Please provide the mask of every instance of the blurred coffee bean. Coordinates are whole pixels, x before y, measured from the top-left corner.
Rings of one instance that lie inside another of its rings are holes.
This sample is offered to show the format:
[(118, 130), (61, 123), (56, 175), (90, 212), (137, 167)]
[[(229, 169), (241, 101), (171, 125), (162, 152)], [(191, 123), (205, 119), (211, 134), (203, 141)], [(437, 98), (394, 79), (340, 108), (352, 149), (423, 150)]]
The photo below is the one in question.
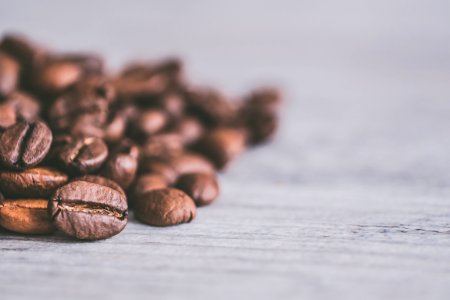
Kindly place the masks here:
[(50, 196), (56, 189), (64, 184), (68, 181), (68, 176), (65, 174), (55, 169), (46, 167), (35, 167), (37, 168), (28, 169), (20, 172), (14, 171), (0, 171), (0, 190), (9, 198), (42, 198)]
[(153, 190), (160, 189), (168, 187), (168, 183), (166, 179), (160, 174), (147, 173), (139, 176), (136, 180), (131, 189), (130, 194), (128, 198), (128, 203), (129, 207), (134, 207), (134, 203), (136, 199), (145, 193)]
[(17, 170), (25, 169), (35, 166), (43, 160), (48, 152), (52, 143), (52, 133), (45, 123), (38, 121), (30, 123), (23, 121), (7, 128), (0, 136), (0, 161), (4, 167)]
[(171, 127), (169, 131), (178, 134), (181, 138), (182, 142), (187, 145), (191, 144), (195, 142), (202, 136), (204, 132), (204, 128), (202, 124), (196, 118), (190, 117), (185, 117), (176, 121), (176, 123)]
[(76, 137), (69, 143), (61, 147), (58, 154), (58, 158), (62, 168), (64, 168), (69, 172), (75, 174), (85, 174), (97, 171), (103, 164), (107, 158), (108, 154), (108, 148), (102, 139), (91, 137)]
[(257, 144), (265, 142), (271, 139), (275, 134), (279, 126), (279, 119), (277, 113), (273, 111), (262, 108), (256, 107), (248, 107), (242, 111), (242, 117), (243, 123), (249, 134), (248, 139), (251, 144)]
[(15, 90), (18, 84), (19, 76), (19, 66), (17, 62), (12, 58), (4, 53), (0, 52), (0, 99), (5, 97)]
[(152, 109), (141, 112), (136, 120), (132, 125), (133, 134), (137, 138), (144, 138), (155, 134), (162, 130), (166, 125), (168, 121), (168, 117), (162, 110)]
[(251, 92), (249, 96), (245, 100), (245, 107), (258, 107), (262, 109), (269, 110), (275, 112), (279, 109), (282, 102), (282, 97), (281, 93), (277, 88), (273, 87), (262, 87)]
[(128, 213), (126, 197), (121, 193), (114, 189), (104, 185), (81, 180), (75, 180), (56, 190), (49, 202), (49, 211), (53, 224), (60, 230), (66, 234), (78, 239), (89, 240), (96, 240), (109, 238), (121, 232), (127, 223), (127, 217)]
[(82, 74), (81, 69), (76, 63), (74, 63), (63, 61), (52, 61), (52, 60), (45, 63), (35, 70), (33, 74), (33, 87), (40, 93), (45, 96), (50, 95), (58, 94), (62, 92), (79, 80)]
[(17, 121), (22, 121), (22, 120), (30, 122), (37, 120), (41, 110), (41, 107), (39, 103), (35, 98), (28, 94), (23, 92), (15, 91), (8, 96), (4, 103), (13, 107), (16, 113)]
[(162, 133), (154, 135), (147, 139), (145, 143), (141, 148), (141, 155), (143, 160), (155, 158), (165, 158), (175, 156), (181, 153), (184, 148), (184, 144), (182, 138), (179, 134), (171, 133)]
[(137, 172), (139, 151), (136, 145), (135, 145), (129, 140), (125, 140), (120, 144), (119, 144), (109, 157), (105, 164), (100, 173), (104, 176), (116, 182), (125, 190), (127, 190), (134, 180), (135, 176)]
[(103, 137), (106, 142), (110, 144), (119, 142), (124, 136), (126, 131), (127, 127), (128, 120), (126, 115), (123, 111), (119, 110), (112, 113), (110, 113), (107, 121), (103, 129)]
[(164, 188), (150, 191), (141, 195), (135, 199), (135, 207), (134, 209), (136, 218), (140, 221), (147, 224), (157, 226), (169, 226), (178, 224), (191, 222), (196, 216), (196, 209), (195, 204), (191, 198), (181, 190), (170, 188)]
[(185, 100), (182, 94), (176, 91), (172, 91), (165, 94), (159, 98), (158, 104), (160, 108), (164, 111), (172, 118), (180, 118), (184, 114), (186, 105)]
[(226, 167), (232, 160), (246, 149), (246, 142), (247, 136), (246, 132), (240, 129), (228, 128), (216, 128), (204, 135), (199, 142), (195, 145), (195, 149), (200, 153), (204, 155), (213, 162), (216, 168), (220, 170)]
[(0, 226), (14, 232), (25, 234), (51, 234), (55, 229), (51, 222), (48, 212), (48, 199), (11, 199), (1, 200), (0, 198)]
[(91, 53), (70, 53), (61, 55), (55, 57), (55, 60), (65, 62), (76, 64), (81, 70), (84, 75), (99, 75), (103, 73), (104, 65), (103, 59), (99, 56), (95, 54)]
[(150, 159), (148, 160), (144, 160), (140, 161), (139, 166), (139, 171), (141, 174), (148, 173), (161, 175), (166, 180), (169, 185), (175, 182), (179, 174), (169, 162), (164, 161), (160, 159)]
[(199, 117), (206, 125), (212, 126), (232, 124), (237, 116), (237, 110), (236, 105), (229, 101), (220, 93), (212, 88), (202, 87), (195, 88), (192, 88), (186, 92), (187, 101), (190, 112)]
[(194, 201), (197, 206), (203, 206), (211, 204), (219, 195), (219, 185), (216, 177), (214, 174), (194, 173), (190, 173), (181, 176), (177, 181), (176, 188), (180, 189), (190, 196)]
[(212, 163), (202, 155), (193, 153), (186, 152), (176, 156), (172, 157), (166, 161), (171, 165), (178, 175), (183, 175), (189, 173), (204, 173), (213, 174), (215, 173), (215, 169)]
[(16, 112), (13, 106), (12, 106), (7, 103), (4, 103), (0, 104), (0, 132), (1, 132), (10, 126), (11, 126), (16, 123), (17, 117)]
[(5, 35), (0, 43), (0, 51), (4, 52), (17, 60), (21, 66), (23, 72), (29, 72), (31, 68), (32, 68), (37, 66), (43, 62), (47, 55), (46, 50), (41, 47), (34, 44), (29, 41), (25, 38), (19, 35), (9, 34)]

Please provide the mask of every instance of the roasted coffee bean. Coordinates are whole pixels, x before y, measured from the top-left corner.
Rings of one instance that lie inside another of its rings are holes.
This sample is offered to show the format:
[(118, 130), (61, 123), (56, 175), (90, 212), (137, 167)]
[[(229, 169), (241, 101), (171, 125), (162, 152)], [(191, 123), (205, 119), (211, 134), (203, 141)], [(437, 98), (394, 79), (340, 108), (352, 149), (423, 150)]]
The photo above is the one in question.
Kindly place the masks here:
[(219, 193), (219, 185), (217, 179), (214, 174), (194, 173), (190, 173), (182, 176), (177, 180), (176, 187), (177, 188), (183, 191), (191, 197), (194, 201), (197, 206), (203, 206), (207, 205), (211, 203), (218, 197)]
[(145, 144), (141, 147), (141, 151), (142, 159), (166, 158), (178, 155), (182, 152), (184, 148), (184, 144), (181, 135), (174, 133), (163, 133), (152, 136), (146, 140)]
[(136, 138), (147, 137), (155, 134), (163, 129), (167, 125), (168, 119), (167, 115), (163, 111), (155, 109), (150, 109), (152, 110), (147, 110), (142, 112), (136, 120), (133, 125), (133, 131)]
[(11, 126), (16, 123), (17, 117), (15, 109), (10, 105), (6, 103), (2, 103), (1, 105), (0, 103), (0, 132)]
[(177, 121), (173, 127), (170, 131), (176, 133), (180, 136), (183, 143), (188, 145), (195, 142), (202, 136), (204, 132), (204, 128), (202, 124), (195, 118), (191, 117), (186, 117)]
[(42, 198), (50, 196), (57, 188), (67, 183), (68, 179), (67, 175), (55, 169), (44, 167), (38, 167), (19, 172), (15, 171), (0, 171), (0, 190), (9, 198)]
[(0, 99), (5, 97), (9, 94), (16, 89), (18, 83), (19, 75), (19, 66), (17, 62), (9, 56), (1, 52), (0, 53)]
[(196, 150), (204, 155), (213, 162), (216, 168), (220, 170), (226, 167), (234, 158), (245, 150), (247, 136), (246, 132), (240, 129), (228, 128), (217, 128), (207, 133), (197, 144), (195, 148)]
[(125, 190), (131, 185), (134, 179), (137, 172), (138, 164), (138, 156), (139, 151), (136, 145), (134, 145), (130, 140), (124, 140), (116, 149), (108, 159), (103, 168), (101, 172), (102, 175), (116, 182)]
[(116, 143), (120, 141), (124, 137), (127, 127), (128, 119), (126, 115), (123, 111), (118, 111), (109, 115), (108, 120), (105, 125), (103, 129), (103, 135), (104, 140), (108, 143)]
[(32, 43), (23, 37), (18, 35), (9, 34), (5, 35), (0, 44), (0, 51), (4, 52), (14, 58), (19, 62), (21, 66), (23, 71), (28, 72), (32, 68), (41, 64), (45, 60), (47, 55), (45, 49)]
[(208, 125), (216, 126), (217, 125), (225, 125), (233, 123), (237, 115), (237, 107), (216, 90), (209, 88), (193, 88), (187, 92), (187, 99), (189, 108), (191, 112), (200, 118)]
[(141, 195), (135, 199), (135, 215), (138, 220), (149, 225), (162, 226), (167, 226), (191, 222), (196, 216), (196, 209), (195, 204), (191, 198), (181, 190), (170, 188), (164, 188), (150, 191)]
[(85, 174), (95, 172), (100, 168), (107, 158), (108, 154), (108, 148), (102, 139), (91, 137), (79, 137), (74, 139), (69, 143), (63, 146), (62, 146), (58, 154), (58, 158), (63, 167), (69, 172), (75, 174)]
[(178, 92), (176, 92), (172, 91), (160, 97), (158, 103), (156, 104), (172, 118), (178, 118), (182, 117), (182, 116), (185, 111), (186, 104), (183, 95), (182, 95)]
[(259, 108), (275, 112), (279, 109), (282, 102), (282, 97), (281, 92), (277, 89), (273, 87), (264, 87), (255, 90), (251, 92), (249, 96), (245, 100), (245, 107)]
[(250, 107), (243, 111), (243, 117), (242, 117), (245, 127), (248, 131), (248, 140), (250, 144), (257, 144), (265, 142), (269, 140), (273, 137), (277, 130), (279, 126), (279, 119), (277, 114), (273, 111), (262, 108), (256, 107)]
[(127, 214), (128, 214), (126, 197), (121, 193), (116, 190), (106, 186), (81, 180), (75, 180), (59, 188), (54, 194), (49, 203), (49, 210), (53, 224), (60, 230), (68, 235), (79, 239), (88, 240), (96, 240), (109, 238), (121, 232), (127, 223)]
[(179, 175), (172, 165), (167, 162), (160, 160), (144, 160), (140, 162), (139, 166), (139, 170), (141, 174), (145, 173), (149, 173), (161, 175), (167, 181), (169, 185), (170, 184), (174, 183)]
[(211, 174), (216, 173), (213, 164), (207, 159), (203, 156), (198, 154), (186, 152), (168, 160), (168, 163), (171, 165), (178, 175), (183, 175), (189, 173), (206, 173)]
[(6, 129), (0, 136), (0, 160), (3, 166), (9, 168), (18, 170), (32, 167), (38, 164), (44, 159), (50, 148), (52, 141), (52, 134), (49, 128), (42, 122), (37, 121), (32, 123), (24, 122), (20, 122)]
[(135, 184), (133, 189), (132, 194), (135, 197), (144, 194), (144, 193), (152, 190), (164, 188), (169, 186), (168, 185), (167, 181), (162, 175), (151, 173), (147, 173), (149, 174), (144, 174), (138, 177)]
[(108, 108), (110, 100), (106, 98), (103, 91), (98, 91), (99, 87), (90, 83), (80, 82), (69, 91), (60, 96), (49, 108), (48, 115), (52, 128), (58, 131), (70, 131), (70, 130), (80, 117), (83, 118), (91, 118), (88, 120), (84, 120), (90, 125), (101, 128), (106, 123), (108, 115)]
[(37, 68), (32, 77), (34, 88), (45, 95), (51, 95), (55, 94), (60, 93), (76, 82), (80, 78), (82, 74), (81, 69), (77, 64), (69, 62), (63, 61), (50, 61)]
[(38, 101), (33, 97), (27, 93), (15, 91), (9, 95), (5, 101), (5, 104), (9, 105), (14, 108), (17, 117), (17, 121), (21, 121), (23, 120), (28, 122), (32, 122), (38, 119), (40, 111), (41, 111), (41, 107)]
[(50, 220), (48, 213), (48, 199), (7, 199), (5, 200), (0, 200), (0, 226), (1, 226), (11, 231), (24, 234), (51, 234), (55, 229)]
[(54, 58), (56, 59), (54, 60), (63, 62), (76, 64), (82, 71), (83, 74), (92, 75), (99, 75), (103, 73), (104, 63), (101, 57), (95, 54), (89, 53), (69, 53), (71, 54), (65, 54)]

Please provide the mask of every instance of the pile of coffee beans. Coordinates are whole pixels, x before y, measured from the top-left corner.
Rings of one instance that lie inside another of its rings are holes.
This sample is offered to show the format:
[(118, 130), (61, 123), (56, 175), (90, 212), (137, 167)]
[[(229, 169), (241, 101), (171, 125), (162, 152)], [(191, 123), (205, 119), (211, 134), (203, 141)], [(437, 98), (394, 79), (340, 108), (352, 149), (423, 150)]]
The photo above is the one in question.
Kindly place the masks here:
[(216, 175), (248, 147), (268, 141), (277, 129), (280, 94), (277, 89), (269, 87), (259, 88), (231, 102), (215, 88), (194, 85), (187, 80), (181, 61), (175, 58), (130, 64), (117, 74), (106, 73), (102, 58), (92, 53), (55, 53), (20, 36), (9, 34), (0, 41), (0, 226), (11, 231), (24, 234), (50, 234), (57, 230), (77, 239), (94, 240), (109, 238), (121, 232), (127, 224), (129, 208), (134, 210), (134, 217), (142, 223), (157, 226), (168, 226), (192, 221), (196, 216), (197, 207), (211, 204), (218, 197), (220, 188)]

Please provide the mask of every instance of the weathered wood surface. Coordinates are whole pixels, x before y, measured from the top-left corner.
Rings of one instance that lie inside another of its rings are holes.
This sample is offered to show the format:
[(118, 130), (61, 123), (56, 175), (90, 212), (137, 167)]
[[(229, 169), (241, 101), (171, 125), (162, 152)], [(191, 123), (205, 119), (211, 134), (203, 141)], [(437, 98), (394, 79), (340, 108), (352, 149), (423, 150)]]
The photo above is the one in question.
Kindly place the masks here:
[(168, 228), (153, 228), (131, 221), (123, 233), (109, 240), (93, 243), (73, 242), (61, 236), (27, 238), (0, 231), (0, 299), (79, 299), (84, 298), (187, 299), (450, 299), (450, 117), (450, 6), (447, 1), (383, 1), (272, 1), (263, 5), (261, 1), (224, 1), (218, 4), (207, 1), (157, 1), (145, 4), (140, 1), (93, 1), (66, 3), (62, 1), (0, 1), (0, 32), (15, 29), (37, 37), (60, 49), (99, 49), (117, 66), (132, 56), (157, 57), (168, 53), (183, 54), (188, 60), (188, 68), (197, 82), (207, 82), (225, 87), (232, 93), (239, 93), (258, 83), (276, 81), (284, 86), (287, 96), (282, 129), (273, 143), (246, 153), (222, 176), (223, 194), (216, 204), (199, 210), (198, 218), (192, 224)]

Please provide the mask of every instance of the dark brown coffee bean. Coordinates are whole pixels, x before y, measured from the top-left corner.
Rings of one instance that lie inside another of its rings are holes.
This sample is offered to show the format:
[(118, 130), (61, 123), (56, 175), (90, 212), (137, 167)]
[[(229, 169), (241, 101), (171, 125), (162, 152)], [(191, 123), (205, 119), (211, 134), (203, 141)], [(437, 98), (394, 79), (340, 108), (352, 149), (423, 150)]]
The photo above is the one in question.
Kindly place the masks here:
[(32, 123), (24, 122), (20, 122), (6, 129), (0, 136), (0, 160), (4, 167), (18, 170), (32, 167), (41, 162), (49, 151), (52, 141), (52, 134), (50, 130), (43, 122), (38, 121)]
[(104, 140), (108, 143), (116, 143), (120, 141), (124, 137), (127, 126), (128, 120), (126, 114), (121, 111), (117, 111), (111, 114), (110, 113), (108, 120), (105, 125), (103, 130)]
[(149, 225), (162, 226), (167, 226), (191, 222), (196, 216), (196, 209), (195, 204), (191, 198), (181, 190), (170, 188), (165, 188), (163, 189), (159, 189), (147, 192), (136, 198), (135, 207), (135, 215), (138, 220)]
[(216, 177), (212, 174), (190, 173), (182, 176), (177, 180), (176, 187), (177, 188), (183, 191), (191, 197), (194, 201), (197, 206), (203, 206), (211, 204), (219, 195), (219, 185)]
[(2, 103), (4, 104), (0, 104), (0, 132), (13, 125), (16, 123), (17, 117), (15, 109), (10, 105), (6, 103)]
[(89, 53), (72, 53), (68, 54), (65, 54), (54, 58), (57, 61), (66, 62), (75, 64), (81, 69), (83, 74), (94, 75), (99, 75), (103, 73), (104, 65), (103, 59), (99, 56), (95, 54)]
[(37, 167), (20, 172), (10, 171), (0, 171), (0, 190), (9, 198), (26, 198), (30, 197), (39, 198), (49, 197), (57, 188), (67, 183), (68, 179), (67, 175), (55, 169), (43, 167)]
[(53, 224), (60, 230), (68, 235), (79, 239), (90, 240), (96, 240), (109, 238), (121, 232), (127, 223), (127, 214), (128, 214), (126, 197), (121, 193), (116, 190), (106, 186), (81, 180), (75, 180), (59, 188), (54, 194), (49, 203), (49, 210)]
[(274, 111), (263, 108), (257, 107), (249, 107), (244, 110), (242, 114), (242, 118), (244, 125), (248, 132), (248, 139), (249, 143), (253, 144), (257, 144), (265, 142), (271, 139), (275, 134), (279, 126), (279, 119), (277, 115)]
[(38, 119), (39, 114), (41, 110), (41, 107), (39, 103), (35, 98), (28, 94), (23, 92), (15, 91), (9, 95), (5, 101), (5, 104), (9, 105), (14, 108), (17, 117), (17, 121), (21, 121), (23, 120), (28, 122), (32, 122)]
[(178, 175), (183, 175), (189, 173), (204, 173), (213, 174), (215, 173), (215, 169), (212, 163), (207, 159), (203, 156), (198, 154), (186, 152), (177, 156), (176, 156), (169, 159), (168, 162), (171, 165)]
[(182, 117), (182, 116), (185, 111), (185, 109), (186, 105), (184, 97), (178, 92), (176, 92), (172, 91), (160, 97), (158, 102), (158, 106), (164, 111), (172, 118), (178, 118)]
[(143, 194), (149, 191), (160, 189), (168, 187), (168, 183), (166, 179), (160, 174), (147, 173), (138, 177), (131, 189), (130, 196), (128, 199), (128, 203), (129, 207), (133, 207), (135, 200)]
[(0, 99), (5, 97), (9, 94), (16, 89), (18, 83), (19, 75), (19, 66), (17, 62), (9, 56), (1, 52), (0, 53)]
[(258, 108), (271, 111), (273, 112), (277, 112), (282, 102), (282, 97), (281, 92), (277, 89), (273, 87), (265, 87), (252, 91), (251, 93), (244, 101), (244, 106), (254, 108)]
[(136, 175), (138, 166), (138, 153), (139, 151), (136, 145), (135, 145), (128, 140), (124, 140), (115, 150), (110, 156), (104, 166), (100, 173), (104, 176), (116, 182), (125, 190), (132, 184)]
[(217, 128), (207, 133), (197, 144), (195, 148), (196, 150), (204, 155), (213, 162), (216, 168), (220, 170), (226, 167), (234, 158), (245, 150), (247, 135), (245, 131), (239, 129), (229, 128)]
[(169, 131), (179, 134), (183, 143), (188, 145), (194, 143), (202, 136), (204, 132), (204, 128), (202, 124), (195, 118), (191, 117), (186, 117), (177, 121), (174, 126)]
[(55, 94), (60, 93), (76, 82), (82, 75), (80, 67), (74, 63), (62, 61), (49, 61), (41, 66), (34, 72), (33, 79), (33, 84), (36, 89), (46, 95), (51, 94), (51, 95)]
[(47, 54), (45, 49), (32, 43), (23, 37), (18, 35), (7, 34), (2, 40), (0, 44), (0, 50), (6, 53), (17, 60), (20, 64), (24, 72), (28, 72), (32, 68), (42, 63), (45, 59)]
[(80, 137), (72, 139), (74, 140), (61, 148), (58, 154), (58, 158), (64, 168), (72, 173), (79, 174), (85, 174), (94, 172), (100, 168), (105, 161), (108, 155), (108, 148), (102, 139), (91, 137)]
[(73, 181), (84, 181), (97, 184), (108, 187), (117, 191), (124, 195), (125, 198), (127, 196), (126, 195), (123, 189), (115, 182), (107, 178), (101, 176), (93, 175), (84, 175), (82, 176), (77, 178)]
[(236, 118), (237, 114), (237, 107), (216, 90), (209, 88), (193, 88), (187, 92), (187, 99), (190, 111), (201, 119), (208, 125), (213, 125), (211, 126), (232, 124)]
[(178, 176), (178, 172), (176, 171), (172, 165), (167, 162), (160, 160), (144, 160), (140, 162), (139, 167), (140, 174), (145, 173), (159, 174), (169, 183), (167, 184), (171, 184), (175, 182)]
[(0, 201), (0, 226), (17, 233), (28, 234), (51, 234), (55, 229), (50, 220), (48, 213), (48, 199), (8, 199)]
[(183, 150), (184, 146), (182, 138), (179, 134), (173, 133), (163, 133), (154, 135), (147, 139), (145, 143), (141, 148), (141, 154), (143, 160), (158, 158), (165, 158), (175, 156), (180, 154)]
[[(103, 127), (107, 120), (108, 114), (109, 99), (105, 98), (104, 91), (98, 91), (98, 89), (103, 87), (84, 82), (81, 82), (69, 91), (60, 96), (51, 106), (49, 109), (48, 114), (52, 127), (53, 128), (58, 131), (72, 131), (75, 123), (87, 125), (99, 128)], [(80, 118), (85, 120), (83, 122), (79, 122)]]

